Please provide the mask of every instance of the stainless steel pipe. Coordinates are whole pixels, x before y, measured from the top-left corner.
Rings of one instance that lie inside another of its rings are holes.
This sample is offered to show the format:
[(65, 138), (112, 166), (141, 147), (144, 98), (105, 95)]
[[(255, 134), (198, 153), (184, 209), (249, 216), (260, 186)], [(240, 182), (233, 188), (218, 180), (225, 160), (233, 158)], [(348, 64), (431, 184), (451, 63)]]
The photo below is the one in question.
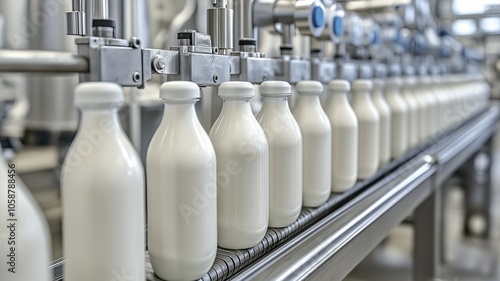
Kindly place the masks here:
[(37, 73), (84, 73), (89, 72), (89, 63), (86, 58), (68, 53), (64, 52), (29, 50), (0, 50), (0, 72), (14, 72)]

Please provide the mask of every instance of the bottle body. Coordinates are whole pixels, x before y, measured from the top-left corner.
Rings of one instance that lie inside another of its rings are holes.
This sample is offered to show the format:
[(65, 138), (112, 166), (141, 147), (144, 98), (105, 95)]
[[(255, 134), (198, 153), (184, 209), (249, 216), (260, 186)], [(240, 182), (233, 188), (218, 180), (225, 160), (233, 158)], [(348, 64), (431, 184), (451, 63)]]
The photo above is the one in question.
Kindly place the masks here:
[(145, 280), (144, 267), (144, 172), (140, 158), (118, 123), (117, 109), (99, 108), (97, 109), (83, 109), (81, 120), (77, 135), (68, 151), (62, 170), (63, 236), (65, 262), (65, 280), (73, 281), (80, 280), (112, 280), (116, 274), (125, 274), (132, 280)]
[(439, 129), (439, 111), (437, 98), (435, 96), (431, 83), (430, 79), (426, 81), (425, 93), (425, 97), (427, 101), (428, 109), (428, 116), (427, 120), (429, 128), (428, 129), (428, 138), (432, 137), (436, 135)]
[(263, 106), (259, 114), (256, 118), (266, 135), (269, 147), (269, 227), (286, 227), (295, 221), (298, 217), (300, 213), (302, 205), (302, 138), (299, 126), (290, 111), (286, 97), (264, 97), (264, 101)]
[(150, 143), (147, 156), (148, 210), (148, 248), (152, 265), (156, 275), (167, 280), (194, 280), (199, 278), (208, 271), (214, 262), (217, 248), (217, 217), (216, 164), (215, 152), (208, 136), (198, 120), (194, 107), (194, 101), (178, 103), (166, 102), (162, 121)]
[(406, 103), (402, 98), (397, 88), (390, 87), (386, 89), (386, 99), (390, 107), (392, 116), (391, 121), (391, 158), (397, 158), (403, 155), (406, 151), (408, 147), (408, 135), (409, 137), (408, 128), (408, 109)]
[[(52, 260), (51, 251), (51, 239), (49, 229), (44, 215), (42, 211), (28, 189), (24, 184), (16, 173), (16, 169), (15, 164), (8, 165), (4, 158), (2, 150), (0, 148), (0, 179), (3, 185), (0, 194), (0, 207), (2, 211), (0, 214), (0, 219), (7, 224), (0, 229), (0, 253), (2, 253), (4, 262), (2, 262), (0, 274), (0, 280), (7, 280), (18, 281), (33, 280), (48, 281), (52, 280), (52, 274), (49, 266)], [(8, 221), (8, 219), (17, 219), (17, 221)]]
[(422, 104), (418, 101), (413, 92), (414, 85), (408, 85), (403, 88), (402, 96), (407, 106), (408, 112), (408, 148), (412, 148), (418, 145), (420, 139), (423, 132), (423, 125), (425, 128), (427, 123), (422, 123), (422, 118), (425, 118), (422, 110)]
[(443, 89), (443, 83), (442, 79), (438, 78), (435, 78), (433, 85), (433, 92), (437, 102), (437, 106), (438, 118), (437, 117), (438, 132), (441, 133), (445, 131), (447, 127), (445, 117), (445, 113), (447, 109), (449, 102), (448, 98), (444, 90)]
[(427, 140), (430, 135), (430, 120), (431, 122), (430, 115), (430, 110), (426, 95), (427, 95), (427, 90), (424, 83), (418, 83), (415, 88), (414, 95), (415, 95), (415, 99), (419, 106), (421, 112), (419, 122), (419, 138), (418, 142), (421, 143)]
[(353, 85), (353, 93), (352, 106), (358, 120), (358, 179), (365, 179), (374, 175), (378, 169), (379, 161), (380, 122), (380, 116), (371, 99), (369, 91), (355, 91)]
[(332, 93), (326, 112), (329, 118), (332, 128), (332, 192), (342, 192), (346, 191), (356, 183), (357, 176), (358, 156), (358, 122), (355, 114), (347, 99), (346, 93)]
[(269, 215), (269, 156), (268, 145), (265, 134), (250, 110), (249, 98), (245, 100), (224, 100), (223, 107), (220, 115), (214, 124), (209, 134), (216, 152), (217, 166), (217, 223), (218, 243), (220, 247), (231, 249), (242, 249), (254, 246), (263, 238), (267, 230)]
[(301, 130), (303, 145), (303, 176), (303, 186), (303, 206), (312, 207), (316, 207), (322, 204), (329, 198), (331, 191), (331, 167), (332, 129), (328, 117), (322, 108), (320, 102), (319, 97), (315, 95), (299, 95), (297, 103), (294, 109), (293, 114)]
[(391, 157), (391, 111), (389, 106), (383, 95), (381, 88), (382, 88), (382, 85), (377, 85), (373, 92), (373, 102), (378, 112), (380, 117), (380, 121), (379, 152), (379, 166), (381, 167), (389, 162)]

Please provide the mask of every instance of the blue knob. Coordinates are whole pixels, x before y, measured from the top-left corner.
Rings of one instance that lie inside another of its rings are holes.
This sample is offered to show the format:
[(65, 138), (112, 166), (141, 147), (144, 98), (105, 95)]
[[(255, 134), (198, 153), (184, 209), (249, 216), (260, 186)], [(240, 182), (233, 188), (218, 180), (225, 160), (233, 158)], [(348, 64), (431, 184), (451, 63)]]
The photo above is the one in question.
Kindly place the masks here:
[(311, 16), (312, 18), (312, 24), (314, 28), (318, 28), (324, 25), (324, 11), (321, 7), (317, 6), (313, 8)]
[(343, 18), (339, 16), (334, 16), (333, 19), (332, 23), (333, 25), (333, 29), (334, 35), (339, 36), (341, 36), (343, 33), (344, 29), (343, 22)]

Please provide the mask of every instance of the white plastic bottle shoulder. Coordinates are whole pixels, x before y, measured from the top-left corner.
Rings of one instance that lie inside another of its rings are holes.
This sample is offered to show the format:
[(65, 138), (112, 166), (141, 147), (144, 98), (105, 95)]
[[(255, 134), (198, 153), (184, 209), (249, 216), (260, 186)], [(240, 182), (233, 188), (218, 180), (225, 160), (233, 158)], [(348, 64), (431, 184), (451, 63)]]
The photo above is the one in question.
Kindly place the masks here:
[(429, 124), (431, 120), (430, 117), (430, 112), (431, 112), (427, 98), (427, 92), (428, 90), (425, 83), (424, 79), (421, 77), (419, 77), (415, 86), (415, 90), (414, 92), (415, 98), (420, 107), (421, 112), (419, 122), (419, 143), (425, 142), (430, 136), (430, 129)]
[(298, 217), (300, 213), (302, 205), (302, 138), (300, 128), (292, 114), (288, 105), (287, 99), (291, 93), (291, 87), (287, 82), (279, 81), (266, 81), (260, 85), (260, 92), (263, 99), (263, 105), (261, 110), (256, 118), (264, 131), (269, 145), (269, 227), (286, 227), (295, 221)]
[(409, 114), (407, 105), (400, 93), (401, 82), (400, 78), (389, 78), (386, 83), (385, 93), (386, 99), (391, 109), (392, 116), (391, 121), (391, 156), (393, 159), (401, 156), (408, 150), (408, 116)]
[(348, 100), (347, 94), (350, 90), (350, 85), (348, 81), (344, 80), (334, 80), (329, 83), (327, 88), (331, 95), (326, 111), (330, 121), (332, 128), (332, 192), (345, 192), (355, 184), (357, 179), (358, 159), (358, 120)]
[(209, 134), (216, 152), (217, 166), (217, 207), (218, 243), (220, 247), (231, 249), (242, 249), (255, 246), (264, 236), (268, 227), (269, 213), (269, 154), (268, 143), (264, 132), (253, 115), (250, 106), (250, 100), (254, 95), (254, 89), (251, 83), (245, 82), (224, 82), (219, 88), (219, 95), (223, 100), (223, 107)]
[(371, 80), (357, 80), (352, 83), (352, 106), (358, 120), (358, 175), (358, 179), (365, 179), (374, 175), (378, 169), (379, 161), (380, 123), (380, 116), (371, 98), (371, 93), (373, 88)]
[(196, 280), (208, 271), (214, 262), (217, 249), (217, 221), (216, 156), (211, 141), (199, 121), (195, 109), (195, 103), (200, 99), (200, 89), (195, 83), (183, 81), (165, 82), (160, 89), (160, 96), (165, 104), (162, 120), (149, 145), (147, 156), (148, 237), (148, 248), (153, 269), (160, 278), (168, 280)]
[(16, 168), (15, 164), (7, 164), (0, 147), (0, 180), (2, 185), (0, 193), (0, 218), (4, 225), (0, 229), (0, 252), (2, 255), (2, 262), (0, 268), (0, 280), (19, 281), (33, 280), (48, 281), (52, 280), (52, 274), (49, 268), (52, 256), (51, 253), (51, 237), (45, 216), (30, 192), (21, 180), (16, 172)]
[(383, 94), (383, 90), (384, 84), (383, 80), (379, 79), (373, 79), (373, 87), (372, 96), (373, 102), (380, 116), (380, 127), (379, 150), (379, 166), (381, 167), (389, 162), (391, 158), (391, 110)]
[(408, 77), (403, 79), (403, 86), (401, 92), (402, 96), (405, 101), (407, 105), (408, 111), (408, 148), (411, 148), (415, 146), (419, 143), (421, 132), (422, 105), (418, 101), (415, 94), (419, 90), (414, 77)]
[(312, 207), (317, 207), (326, 202), (330, 195), (331, 191), (331, 152), (332, 130), (328, 117), (321, 106), (320, 101), (320, 96), (323, 91), (323, 86), (320, 82), (314, 81), (301, 81), (296, 86), (296, 90), (298, 95), (297, 104), (293, 111), (293, 114), (301, 130), (303, 145), (303, 185), (302, 183), (303, 206)]
[(124, 102), (123, 93), (120, 85), (104, 82), (90, 82), (78, 85), (75, 90), (75, 105), (81, 109), (81, 118), (77, 134), (67, 153), (62, 170), (63, 240), (65, 280), (71, 281), (96, 280), (113, 280), (117, 274), (126, 275), (129, 280), (145, 280), (144, 263), (145, 240), (144, 205), (144, 171), (139, 156), (122, 129), (118, 116), (118, 109)]

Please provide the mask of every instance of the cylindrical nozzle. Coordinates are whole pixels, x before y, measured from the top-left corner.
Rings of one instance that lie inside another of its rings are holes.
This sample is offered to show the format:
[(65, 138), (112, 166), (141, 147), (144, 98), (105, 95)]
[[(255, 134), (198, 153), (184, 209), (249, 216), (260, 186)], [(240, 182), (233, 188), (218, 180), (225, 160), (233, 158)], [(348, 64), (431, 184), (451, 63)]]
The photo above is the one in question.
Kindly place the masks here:
[[(220, 8), (217, 4), (216, 7), (207, 10), (207, 27), (208, 33), (211, 37), (212, 43), (212, 47), (218, 47), (220, 54), (227, 54), (229, 50), (233, 49), (233, 10), (226, 7), (226, 6)], [(218, 1), (221, 2), (227, 2), (225, 1)]]
[(73, 11), (68, 12), (66, 13), (67, 35), (71, 35), (84, 36), (86, 35), (86, 27), (85, 0), (73, 0), (72, 5)]

